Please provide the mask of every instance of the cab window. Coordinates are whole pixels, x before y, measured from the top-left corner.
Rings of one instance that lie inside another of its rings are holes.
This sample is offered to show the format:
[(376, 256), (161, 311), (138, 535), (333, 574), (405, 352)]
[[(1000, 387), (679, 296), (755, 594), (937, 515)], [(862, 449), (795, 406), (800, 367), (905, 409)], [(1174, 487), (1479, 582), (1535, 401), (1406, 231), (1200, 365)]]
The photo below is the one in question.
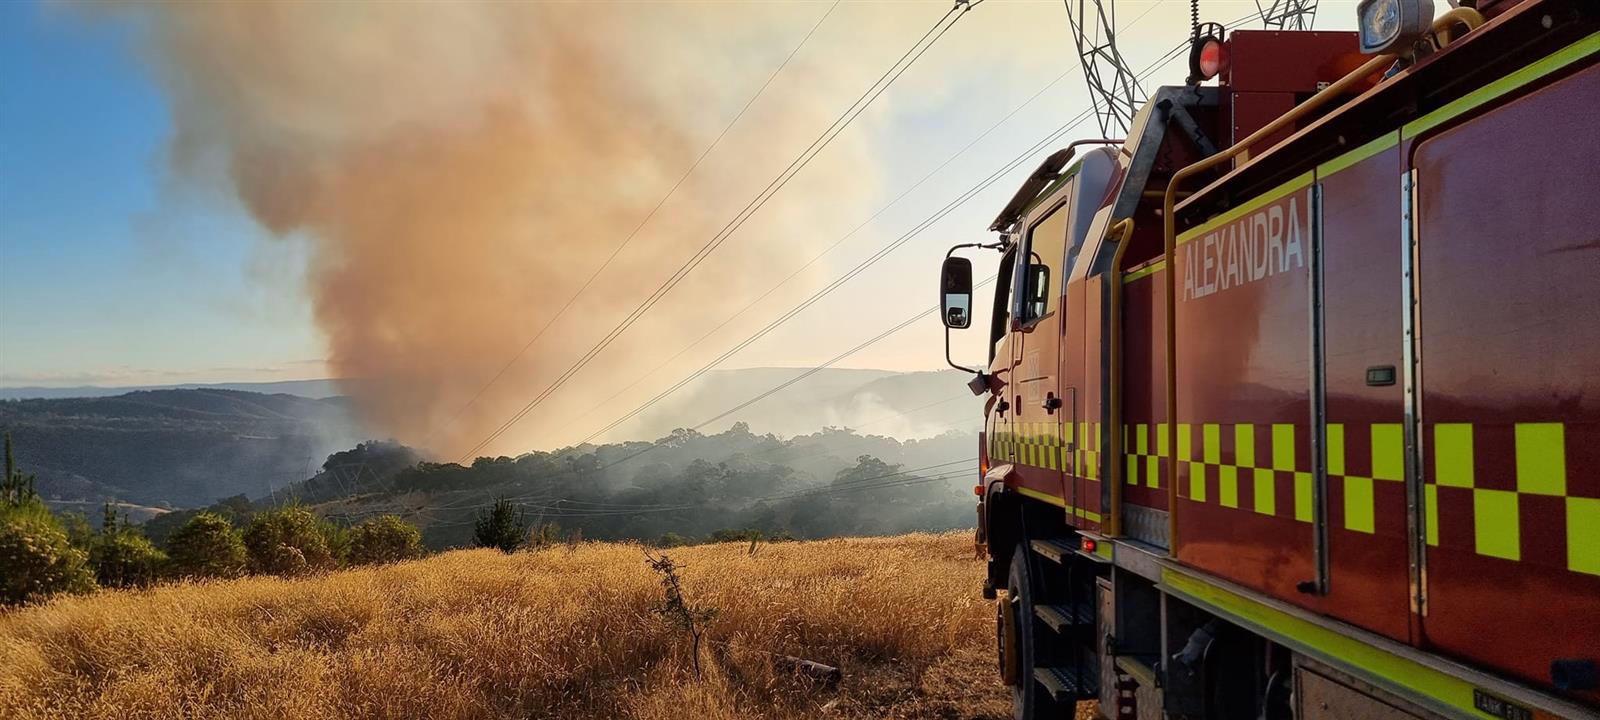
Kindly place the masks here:
[(1010, 300), (1016, 253), (1015, 247), (1004, 255), (1000, 263), (1000, 270), (995, 287), (991, 326), (991, 337), (988, 362), (993, 363), (1000, 346), (1007, 336), (1010, 328)]
[(1017, 311), (1019, 320), (1024, 324), (1036, 321), (1053, 313), (1059, 305), (1068, 218), (1067, 203), (1062, 203), (1030, 228), (1027, 239), (1025, 262), (1019, 264), (1021, 274), (1017, 283)]

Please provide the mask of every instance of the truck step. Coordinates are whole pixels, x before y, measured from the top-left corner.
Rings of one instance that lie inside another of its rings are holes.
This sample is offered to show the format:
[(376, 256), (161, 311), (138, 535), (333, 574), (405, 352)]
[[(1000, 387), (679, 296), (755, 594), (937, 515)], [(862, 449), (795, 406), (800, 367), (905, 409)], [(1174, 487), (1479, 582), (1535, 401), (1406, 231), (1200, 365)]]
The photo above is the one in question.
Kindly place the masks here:
[(1079, 683), (1074, 675), (1068, 668), (1035, 668), (1033, 673), (1035, 681), (1047, 691), (1053, 700), (1060, 702), (1095, 699), (1097, 695), (1097, 688)]
[(1070, 605), (1035, 605), (1034, 610), (1035, 616), (1058, 633), (1064, 633), (1078, 629), (1086, 629), (1093, 628), (1096, 620), (1094, 611), (1086, 602), (1075, 608)]
[(1032, 551), (1057, 563), (1064, 563), (1066, 559), (1070, 558), (1076, 553), (1078, 546), (1075, 542), (1063, 539), (1033, 539), (1030, 544)]

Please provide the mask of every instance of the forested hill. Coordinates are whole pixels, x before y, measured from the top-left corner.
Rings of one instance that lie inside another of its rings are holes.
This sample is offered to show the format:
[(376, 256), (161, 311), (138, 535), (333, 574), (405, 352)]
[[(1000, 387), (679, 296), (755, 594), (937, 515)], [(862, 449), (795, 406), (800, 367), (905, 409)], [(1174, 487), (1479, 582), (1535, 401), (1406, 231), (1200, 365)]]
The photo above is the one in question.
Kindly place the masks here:
[[(242, 494), (252, 499), (277, 496), (284, 486), (310, 477), (330, 455), (371, 437), (352, 421), (348, 399), (251, 392), (219, 387), (139, 390), (118, 395), (94, 397), (0, 400), (0, 430), (13, 432), (20, 467), (39, 476), (40, 493), (61, 508), (92, 509), (105, 500), (190, 509)], [(981, 420), (980, 401), (965, 389), (966, 376), (956, 371), (912, 372), (830, 368), (808, 375), (792, 386), (741, 408), (748, 401), (809, 371), (797, 368), (750, 368), (713, 372), (596, 439), (601, 443), (668, 436), (677, 428), (694, 426), (738, 406), (739, 410), (705, 429), (715, 434), (742, 420), (757, 432), (804, 439), (827, 427), (853, 427), (862, 438), (834, 437), (826, 458), (783, 457), (799, 472), (825, 478), (861, 453), (892, 461), (897, 450), (885, 449), (891, 438), (929, 437), (955, 429), (969, 437)], [(326, 393), (335, 387), (330, 381), (302, 381), (262, 386), (290, 392)], [(659, 462), (658, 458), (695, 455), (657, 449), (637, 462)], [(569, 448), (563, 455), (595, 449), (604, 464), (613, 446)], [(726, 453), (700, 458), (712, 463), (727, 459)], [(586, 418), (599, 429), (605, 417)]]
[[(741, 422), (725, 432), (708, 435), (682, 429), (653, 441), (577, 447), (512, 457), (480, 458), (470, 465), (422, 462), (414, 451), (396, 443), (370, 442), (330, 456), (317, 476), (249, 505), (237, 499), (214, 509), (236, 520), (267, 505), (298, 502), (337, 522), (351, 523), (382, 514), (395, 514), (422, 528), (426, 544), (436, 549), (470, 544), (473, 519), (498, 499), (508, 499), (526, 513), (529, 525), (558, 525), (548, 532), (566, 538), (576, 531), (586, 538), (658, 540), (667, 533), (700, 540), (722, 531), (756, 530), (765, 536), (822, 537), (840, 535), (874, 535), (968, 527), (973, 523), (972, 485), (976, 474), (976, 436), (957, 430), (928, 439), (904, 441), (835, 428), (791, 438), (754, 433)], [(190, 515), (184, 511), (159, 518), (146, 525), (150, 536), (159, 539)]]
[(351, 420), (347, 401), (216, 389), (138, 391), (112, 397), (40, 399), (0, 401), (0, 429), (12, 434), (18, 465), (38, 477), (39, 493), (48, 500), (96, 502), (113, 499), (146, 505), (197, 506), (238, 494), (258, 496), (308, 476), (331, 452), (352, 446), (363, 437)]

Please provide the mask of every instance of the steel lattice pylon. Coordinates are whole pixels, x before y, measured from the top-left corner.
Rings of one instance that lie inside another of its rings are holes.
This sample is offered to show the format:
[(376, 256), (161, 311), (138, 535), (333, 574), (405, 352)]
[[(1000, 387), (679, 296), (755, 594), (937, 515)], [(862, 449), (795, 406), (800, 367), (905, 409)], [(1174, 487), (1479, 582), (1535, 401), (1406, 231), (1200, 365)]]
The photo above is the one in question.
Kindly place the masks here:
[(1118, 50), (1115, 39), (1115, 0), (1063, 0), (1102, 137), (1120, 137), (1126, 133), (1134, 115), (1146, 99), (1137, 79)]
[(1271, 0), (1270, 7), (1262, 7), (1262, 0), (1256, 0), (1264, 28), (1282, 30), (1311, 30), (1314, 20), (1318, 0)]

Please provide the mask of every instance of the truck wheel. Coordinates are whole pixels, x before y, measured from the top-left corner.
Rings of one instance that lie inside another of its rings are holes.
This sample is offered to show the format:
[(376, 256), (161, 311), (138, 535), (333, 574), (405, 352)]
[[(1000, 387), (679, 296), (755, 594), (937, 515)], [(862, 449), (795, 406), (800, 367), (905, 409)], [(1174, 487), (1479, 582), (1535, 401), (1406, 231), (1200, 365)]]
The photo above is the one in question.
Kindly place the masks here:
[(1009, 609), (1011, 626), (1015, 629), (1016, 642), (1014, 648), (1001, 648), (1002, 652), (1012, 652), (1015, 658), (1016, 683), (1012, 685), (1013, 701), (1013, 715), (1016, 720), (1051, 720), (1067, 717), (1064, 711), (1034, 679), (1033, 672), (1038, 660), (1045, 658), (1050, 639), (1034, 614), (1037, 575), (1028, 543), (1018, 543), (1011, 561), (1007, 586), (1009, 602), (1001, 606)]

